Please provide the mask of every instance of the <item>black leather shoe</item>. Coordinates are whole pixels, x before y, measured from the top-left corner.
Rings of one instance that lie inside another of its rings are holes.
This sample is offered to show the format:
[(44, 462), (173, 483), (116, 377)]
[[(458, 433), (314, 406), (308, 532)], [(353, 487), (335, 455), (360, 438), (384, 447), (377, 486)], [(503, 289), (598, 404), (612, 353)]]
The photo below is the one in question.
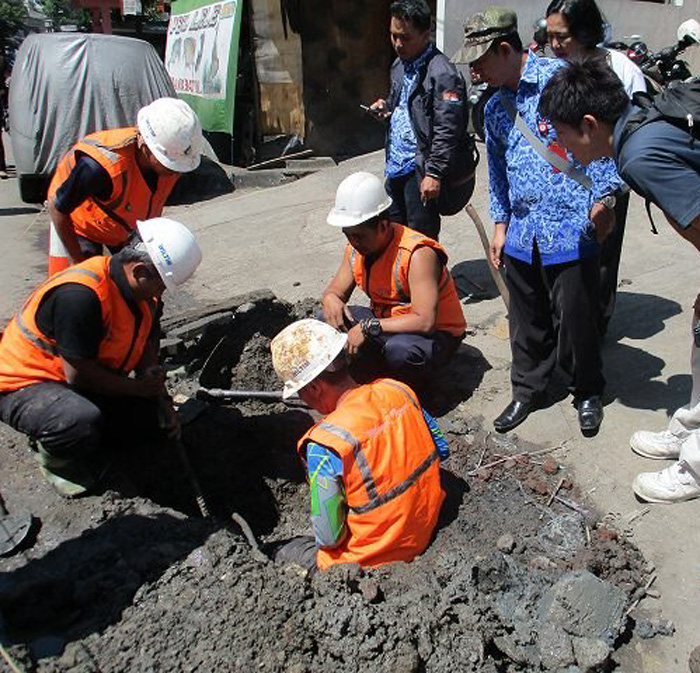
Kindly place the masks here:
[(494, 427), (499, 433), (504, 433), (515, 428), (525, 420), (533, 409), (533, 404), (521, 402), (513, 399), (504, 410), (494, 421)]
[(604, 415), (602, 400), (599, 396), (592, 396), (592, 397), (581, 399), (578, 403), (578, 415), (580, 427), (583, 433), (593, 434), (597, 431), (602, 422)]

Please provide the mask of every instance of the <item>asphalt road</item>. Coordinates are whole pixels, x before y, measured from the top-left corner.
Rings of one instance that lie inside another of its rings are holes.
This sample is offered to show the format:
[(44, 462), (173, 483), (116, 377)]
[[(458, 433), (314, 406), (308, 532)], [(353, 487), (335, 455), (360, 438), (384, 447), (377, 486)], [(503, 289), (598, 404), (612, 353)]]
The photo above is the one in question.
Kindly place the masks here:
[[(645, 505), (636, 500), (629, 486), (638, 471), (663, 468), (630, 452), (629, 437), (637, 429), (661, 430), (674, 409), (688, 401), (690, 390), (690, 326), (692, 306), (699, 287), (697, 253), (656, 216), (661, 235), (651, 235), (641, 199), (632, 197), (622, 261), (618, 304), (603, 351), (607, 383), (605, 422), (596, 438), (584, 439), (578, 428), (575, 409), (568, 398), (532, 415), (516, 432), (519, 437), (548, 447), (567, 442), (561, 461), (572, 467), (592, 500), (623, 528), (629, 525), (633, 539), (657, 568), (660, 599), (643, 602), (674, 621), (678, 632), (674, 638), (658, 638), (640, 644), (634, 673), (672, 673), (687, 671), (688, 654), (700, 641), (700, 535), (699, 530), (700, 500), (671, 506)], [(170, 209), (165, 213), (188, 224), (197, 234), (204, 252), (204, 265), (175, 301), (178, 306), (267, 287), (289, 301), (319, 294), (339, 263), (344, 242), (340, 231), (324, 224), (337, 185), (344, 176), (359, 169), (382, 173), (382, 156), (378, 153), (360, 157), (288, 185), (233, 194), (196, 205)], [(453, 271), (463, 292), (479, 294), (482, 286), (492, 298), (474, 297), (464, 308), (472, 332), (465, 341), (480, 354), (473, 363), (485, 369), (480, 387), (460, 406), (466, 416), (488, 425), (510, 400), (508, 339), (504, 305), (490, 284), (481, 246), (471, 222), (464, 213), (444, 221), (442, 240), (450, 254)], [(5, 323), (45, 272), (48, 220), (46, 214), (20, 202), (15, 178), (0, 182), (0, 219), (5, 241), (0, 253), (0, 319)], [(473, 203), (488, 225), (486, 161), (480, 165)]]

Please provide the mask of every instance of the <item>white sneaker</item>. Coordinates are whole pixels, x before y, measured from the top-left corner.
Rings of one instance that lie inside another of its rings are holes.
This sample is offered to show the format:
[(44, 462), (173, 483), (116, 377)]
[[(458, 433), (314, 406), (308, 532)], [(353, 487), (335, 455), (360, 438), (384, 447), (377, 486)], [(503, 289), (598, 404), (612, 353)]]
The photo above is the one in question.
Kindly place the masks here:
[(700, 497), (700, 486), (691, 472), (688, 471), (685, 464), (679, 461), (659, 472), (648, 472), (638, 474), (633, 483), (632, 487), (636, 495), (645, 501), (657, 503), (669, 503), (678, 502)]
[(680, 456), (681, 441), (674, 435), (667, 431), (658, 432), (640, 431), (636, 431), (630, 439), (630, 445), (633, 451), (639, 455), (647, 458), (664, 460), (669, 459), (676, 459)]

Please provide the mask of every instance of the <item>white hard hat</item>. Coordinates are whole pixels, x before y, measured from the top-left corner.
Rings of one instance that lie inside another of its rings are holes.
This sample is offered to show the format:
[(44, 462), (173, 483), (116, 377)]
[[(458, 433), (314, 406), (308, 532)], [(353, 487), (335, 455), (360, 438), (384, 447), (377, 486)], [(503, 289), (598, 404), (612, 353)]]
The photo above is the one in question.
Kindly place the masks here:
[(192, 276), (202, 260), (202, 252), (192, 232), (182, 224), (169, 218), (159, 217), (137, 222), (138, 231), (147, 251), (167, 288), (172, 291), (185, 282)]
[(159, 162), (168, 169), (181, 173), (194, 171), (200, 164), (203, 144), (201, 125), (196, 115), (189, 105), (180, 99), (170, 98), (160, 98), (139, 110), (137, 117), (138, 128), (146, 144)]
[(677, 31), (677, 38), (680, 43), (688, 35), (695, 42), (700, 44), (700, 23), (695, 19), (688, 19), (680, 25)]
[(286, 327), (272, 340), (271, 347), (273, 366), (278, 376), (284, 383), (283, 398), (286, 399), (311, 382), (331, 364), (344, 348), (347, 341), (347, 336), (324, 322), (314, 319), (303, 319)]
[(335, 205), (328, 214), (327, 221), (330, 225), (340, 227), (353, 227), (369, 220), (391, 207), (392, 201), (385, 190), (382, 181), (373, 174), (366, 172), (356, 172), (344, 179), (337, 188)]

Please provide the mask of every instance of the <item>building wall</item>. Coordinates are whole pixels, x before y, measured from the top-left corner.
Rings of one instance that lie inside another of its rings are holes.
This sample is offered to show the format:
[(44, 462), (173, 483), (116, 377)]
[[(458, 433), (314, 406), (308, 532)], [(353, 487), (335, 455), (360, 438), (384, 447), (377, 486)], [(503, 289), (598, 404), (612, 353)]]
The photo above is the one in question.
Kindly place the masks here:
[(304, 91), (303, 100), (306, 113), (307, 144), (319, 153), (338, 157), (353, 156), (382, 147), (384, 136), (384, 127), (360, 109), (360, 103), (368, 105), (387, 93), (389, 67), (393, 56), (388, 34), (389, 16), (388, 3), (374, 0), (305, 0), (298, 4), (301, 8), (299, 23), (301, 36)]
[[(686, 19), (700, 17), (700, 0), (684, 0), (682, 7), (637, 0), (596, 0), (612, 26), (613, 39), (618, 40), (630, 35), (639, 34), (652, 50), (656, 51), (675, 42), (677, 27)], [(463, 32), (462, 28), (465, 21), (471, 14), (491, 5), (500, 5), (512, 7), (518, 14), (520, 35), (525, 45), (532, 41), (534, 23), (545, 14), (548, 1), (512, 0), (508, 2), (483, 0), (438, 0), (438, 40), (442, 30), (444, 51), (451, 56), (461, 45)], [(696, 73), (700, 64), (700, 48), (696, 47), (686, 52), (686, 58), (694, 65)], [(444, 7), (444, 16), (440, 16), (441, 5)]]

